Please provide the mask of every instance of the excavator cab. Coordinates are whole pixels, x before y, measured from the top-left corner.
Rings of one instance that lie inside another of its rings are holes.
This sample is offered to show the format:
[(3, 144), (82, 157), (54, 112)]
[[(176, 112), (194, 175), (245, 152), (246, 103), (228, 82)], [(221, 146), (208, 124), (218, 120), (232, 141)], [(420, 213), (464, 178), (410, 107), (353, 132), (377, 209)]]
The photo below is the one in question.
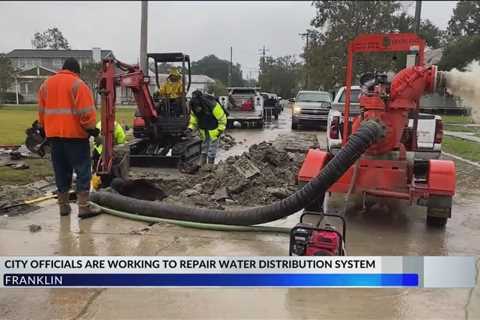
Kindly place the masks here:
[(152, 53), (147, 55), (149, 63), (153, 61), (155, 73), (155, 77), (157, 88), (160, 88), (167, 80), (168, 76), (164, 79), (160, 79), (159, 70), (160, 64), (167, 65), (170, 69), (175, 68), (180, 71), (181, 95), (174, 98), (157, 94), (154, 96), (155, 105), (159, 114), (159, 120), (162, 124), (162, 130), (172, 134), (180, 134), (184, 132), (188, 125), (190, 111), (187, 104), (186, 96), (190, 88), (191, 82), (191, 75), (190, 60), (189, 56), (182, 53)]
[[(180, 135), (184, 132), (188, 125), (190, 111), (187, 102), (186, 96), (190, 88), (191, 82), (191, 75), (190, 60), (189, 56), (182, 53), (147, 53), (148, 65), (153, 67), (155, 74), (155, 81), (156, 87), (153, 92), (152, 96), (158, 116), (155, 128), (155, 134), (167, 134)], [(175, 68), (180, 72), (181, 94), (174, 97), (160, 94), (160, 87), (168, 81), (168, 74), (169, 70)], [(134, 123), (134, 137), (141, 138), (145, 137), (145, 124), (141, 112), (137, 111)]]
[[(130, 165), (135, 166), (147, 166), (152, 167), (175, 166), (196, 161), (200, 154), (201, 148), (201, 141), (195, 137), (186, 137), (185, 132), (189, 124), (190, 110), (186, 97), (191, 85), (191, 79), (190, 56), (177, 52), (175, 53), (153, 53), (147, 54), (148, 65), (153, 67), (155, 74), (155, 88), (152, 95), (153, 106), (156, 112), (156, 117), (147, 122), (141, 110), (137, 109), (133, 127), (134, 137), (139, 139), (130, 145)], [(175, 68), (180, 72), (181, 93), (174, 96), (159, 93), (159, 89), (168, 79), (168, 74), (170, 68)]]

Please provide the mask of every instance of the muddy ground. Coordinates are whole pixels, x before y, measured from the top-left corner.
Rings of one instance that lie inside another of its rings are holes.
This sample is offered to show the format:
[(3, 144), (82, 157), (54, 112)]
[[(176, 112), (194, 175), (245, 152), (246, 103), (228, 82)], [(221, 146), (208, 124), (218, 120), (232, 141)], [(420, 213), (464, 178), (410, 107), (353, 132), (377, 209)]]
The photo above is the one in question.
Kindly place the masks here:
[[(480, 319), (480, 291), (477, 282), (477, 288), (443, 289), (241, 289), (147, 289), (0, 289), (0, 319), (226, 319)], [(59, 218), (55, 201), (51, 200), (41, 204), (41, 209), (25, 214), (10, 217), (0, 216), (0, 255), (177, 255), (188, 256), (233, 255), (288, 256), (288, 236), (280, 234), (221, 232), (183, 228), (162, 223), (152, 225), (105, 215), (81, 221), (76, 218), (76, 206), (71, 217)], [(349, 255), (480, 255), (480, 197), (478, 168), (458, 163), (458, 191), (454, 199), (452, 217), (444, 230), (427, 228), (425, 224), (425, 208), (413, 206), (400, 202), (390, 207), (376, 206), (366, 212), (352, 208), (347, 211), (347, 251)], [(279, 121), (268, 126), (263, 130), (232, 130), (230, 134), (239, 142), (227, 151), (223, 150), (219, 153), (219, 161), (247, 152), (252, 145), (274, 140), (279, 134), (308, 135), (313, 134), (318, 137), (321, 146), (325, 145), (325, 133), (314, 131), (290, 133), (289, 113), (283, 113)], [(159, 170), (151, 174), (154, 179), (178, 179), (178, 172), (171, 170)], [(290, 227), (298, 223), (299, 213), (273, 223), (277, 226)], [(36, 232), (31, 231), (30, 225), (38, 225), (41, 229)]]

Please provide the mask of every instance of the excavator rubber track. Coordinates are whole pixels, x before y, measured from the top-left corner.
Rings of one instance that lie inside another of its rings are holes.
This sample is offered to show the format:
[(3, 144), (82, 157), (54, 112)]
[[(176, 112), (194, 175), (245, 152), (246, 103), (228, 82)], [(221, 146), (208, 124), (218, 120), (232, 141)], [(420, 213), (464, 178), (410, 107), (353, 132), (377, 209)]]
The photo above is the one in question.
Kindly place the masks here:
[(137, 167), (177, 167), (182, 163), (193, 163), (199, 159), (201, 152), (201, 140), (196, 137), (187, 140), (167, 142), (154, 142), (142, 139), (134, 141), (130, 144), (130, 166)]

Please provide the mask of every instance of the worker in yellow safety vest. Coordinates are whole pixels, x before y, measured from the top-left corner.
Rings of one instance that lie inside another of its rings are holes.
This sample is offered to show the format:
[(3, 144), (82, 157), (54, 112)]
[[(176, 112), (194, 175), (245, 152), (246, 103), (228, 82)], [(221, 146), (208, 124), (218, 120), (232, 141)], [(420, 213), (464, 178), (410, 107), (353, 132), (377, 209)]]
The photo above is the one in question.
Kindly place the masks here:
[(201, 141), (202, 139), (200, 165), (202, 167), (207, 163), (206, 170), (210, 170), (213, 165), (214, 164), (220, 136), (225, 130), (227, 123), (227, 115), (221, 105), (214, 98), (207, 95), (203, 95), (198, 89), (192, 93), (192, 98), (190, 101), (191, 110), (187, 134), (190, 135), (193, 131), (198, 130)]
[[(92, 158), (93, 160), (93, 170), (96, 171), (97, 165), (102, 153), (103, 147), (103, 139), (95, 139), (94, 142)], [(124, 130), (120, 124), (116, 121), (114, 123), (114, 145), (123, 144), (126, 142), (126, 134)], [(95, 127), (101, 130), (101, 122), (98, 122)]]

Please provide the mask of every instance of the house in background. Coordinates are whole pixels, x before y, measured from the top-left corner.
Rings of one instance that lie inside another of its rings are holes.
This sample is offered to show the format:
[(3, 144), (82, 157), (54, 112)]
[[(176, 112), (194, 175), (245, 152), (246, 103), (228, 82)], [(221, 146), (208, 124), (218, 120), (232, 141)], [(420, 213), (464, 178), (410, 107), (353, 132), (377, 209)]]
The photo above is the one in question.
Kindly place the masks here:
[(52, 75), (62, 67), (65, 60), (70, 57), (76, 58), (81, 65), (91, 63), (98, 63), (104, 58), (109, 57), (113, 57), (113, 52), (110, 50), (102, 50), (99, 48), (94, 48), (91, 50), (62, 50), (40, 49), (16, 49), (8, 53), (6, 56), (11, 59), (13, 66), (20, 70), (16, 78), (16, 83), (8, 91), (17, 93), (23, 96), (23, 102), (28, 103), (35, 103), (37, 99), (36, 95), (41, 84), (45, 79)]
[[(10, 58), (14, 66), (21, 71), (17, 74), (16, 83), (7, 91), (17, 93), (23, 97), (23, 103), (36, 103), (38, 90), (41, 84), (45, 79), (54, 74), (62, 67), (65, 60), (70, 57), (76, 58), (80, 64), (99, 63), (105, 58), (114, 56), (112, 50), (102, 50), (99, 48), (92, 48), (92, 50), (62, 50), (40, 49), (16, 49), (8, 53), (6, 57)], [(196, 90), (206, 92), (210, 84), (216, 81), (206, 75), (192, 75), (192, 81), (190, 89), (186, 96), (191, 96), (191, 93)], [(122, 104), (136, 104), (133, 95), (130, 89), (119, 87), (116, 88), (117, 103)], [(150, 91), (152, 94), (157, 90), (157, 86), (155, 78), (155, 73), (149, 70), (150, 84)], [(169, 74), (159, 74), (159, 79), (160, 83), (165, 82)], [(98, 94), (96, 102), (100, 101)], [(118, 73), (123, 72), (118, 69)]]

